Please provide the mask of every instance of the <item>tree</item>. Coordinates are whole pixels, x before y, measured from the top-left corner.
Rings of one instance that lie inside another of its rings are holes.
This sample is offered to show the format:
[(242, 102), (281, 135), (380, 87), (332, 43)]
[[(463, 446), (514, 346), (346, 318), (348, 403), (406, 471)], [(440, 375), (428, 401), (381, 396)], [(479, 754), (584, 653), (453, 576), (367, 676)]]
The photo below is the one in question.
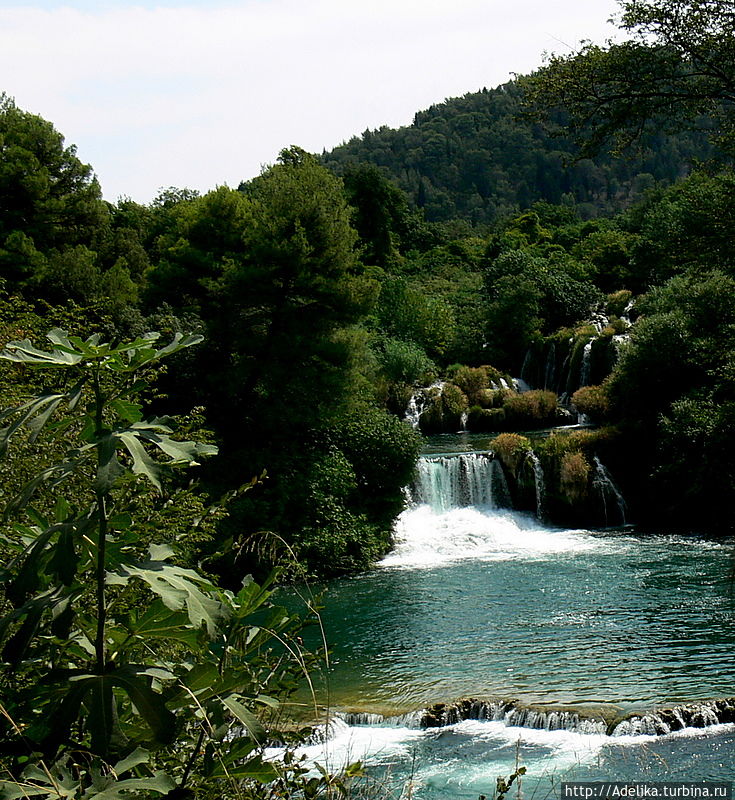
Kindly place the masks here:
[(523, 82), (527, 92), (527, 101), (535, 113), (548, 121), (559, 108), (563, 114), (561, 124), (581, 145), (583, 156), (595, 153), (611, 142), (619, 148), (638, 140), (643, 132), (654, 130), (680, 130), (687, 126), (704, 126), (721, 146), (732, 150), (735, 145), (732, 110), (735, 99), (735, 8), (730, 0), (619, 0), (622, 10), (619, 27), (631, 37), (620, 43), (609, 42), (603, 47), (587, 43), (577, 52), (567, 56), (553, 56), (546, 67)]
[(101, 200), (100, 187), (90, 167), (79, 160), (74, 146), (64, 146), (64, 137), (54, 129), (53, 125), (40, 117), (18, 109), (13, 100), (0, 93), (0, 262), (5, 268), (4, 277), (21, 281), (35, 272), (39, 261), (53, 250), (60, 250), (78, 245), (88, 245), (108, 222), (107, 206)]

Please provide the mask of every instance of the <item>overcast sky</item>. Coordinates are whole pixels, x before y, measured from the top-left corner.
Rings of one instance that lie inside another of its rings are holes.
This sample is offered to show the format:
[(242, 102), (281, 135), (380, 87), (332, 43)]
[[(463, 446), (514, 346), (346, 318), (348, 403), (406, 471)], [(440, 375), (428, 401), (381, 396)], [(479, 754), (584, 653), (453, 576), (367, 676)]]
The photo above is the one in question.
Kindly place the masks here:
[(179, 186), (206, 191), (220, 184), (236, 185), (274, 161), (280, 149), (293, 143), (316, 153), (331, 148), (371, 127), (409, 125), (416, 111), (451, 97), (495, 86), (541, 65), (543, 52), (567, 52), (583, 38), (601, 42), (615, 32), (607, 20), (618, 10), (614, 0), (235, 0), (225, 3), (196, 0), (76, 0), (21, 3), (0, 0), (0, 90), (15, 98), (20, 107), (48, 118), (96, 171), (108, 201), (124, 196), (148, 203), (162, 187)]

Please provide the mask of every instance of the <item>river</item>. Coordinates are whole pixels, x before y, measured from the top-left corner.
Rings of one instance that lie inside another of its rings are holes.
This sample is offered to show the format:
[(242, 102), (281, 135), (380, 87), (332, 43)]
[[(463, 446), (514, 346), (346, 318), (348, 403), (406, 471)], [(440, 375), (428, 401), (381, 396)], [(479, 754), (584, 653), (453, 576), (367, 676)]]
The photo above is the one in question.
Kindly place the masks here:
[[(629, 528), (599, 531), (554, 529), (531, 516), (499, 507), (503, 480), (490, 456), (462, 456), (465, 466), (435, 453), (423, 456), (413, 502), (397, 521), (395, 548), (372, 573), (330, 583), (322, 616), (332, 654), (328, 683), (330, 707), (338, 710), (327, 744), (307, 750), (335, 767), (345, 760), (363, 759), (396, 790), (409, 786), (416, 800), (444, 800), (492, 795), (496, 776), (510, 774), (519, 763), (527, 768), (521, 787), (522, 796), (544, 797), (557, 791), (560, 780), (730, 780), (735, 778), (735, 724), (719, 724), (717, 709), (699, 703), (734, 695), (735, 614), (730, 581), (732, 542), (693, 535), (640, 534)], [(461, 698), (483, 698), (469, 718), (427, 729), (419, 728), (420, 708)], [(689, 709), (683, 716), (655, 714), (656, 709)]]

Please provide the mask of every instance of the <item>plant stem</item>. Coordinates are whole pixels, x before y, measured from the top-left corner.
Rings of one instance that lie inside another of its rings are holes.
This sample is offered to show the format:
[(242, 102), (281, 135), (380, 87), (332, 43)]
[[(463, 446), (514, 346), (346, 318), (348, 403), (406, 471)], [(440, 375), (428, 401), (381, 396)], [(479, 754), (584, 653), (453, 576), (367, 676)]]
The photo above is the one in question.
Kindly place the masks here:
[[(106, 494), (97, 488), (95, 493), (98, 515), (98, 547), (96, 575), (97, 628), (95, 642), (96, 666), (98, 674), (102, 674), (105, 668), (106, 658), (105, 638), (106, 616), (105, 581), (106, 541), (108, 525), (106, 506)], [(101, 391), (98, 369), (93, 377), (93, 385), (95, 397), (95, 406), (96, 440), (100, 440), (103, 430), (103, 418), (104, 398)], [(101, 465), (101, 453), (98, 447), (98, 455), (97, 466)]]
[(180, 789), (184, 789), (188, 780), (192, 768), (200, 752), (203, 742), (205, 734), (205, 730), (203, 724), (202, 725), (197, 742), (195, 747), (186, 765), (185, 770), (180, 781), (179, 786)]

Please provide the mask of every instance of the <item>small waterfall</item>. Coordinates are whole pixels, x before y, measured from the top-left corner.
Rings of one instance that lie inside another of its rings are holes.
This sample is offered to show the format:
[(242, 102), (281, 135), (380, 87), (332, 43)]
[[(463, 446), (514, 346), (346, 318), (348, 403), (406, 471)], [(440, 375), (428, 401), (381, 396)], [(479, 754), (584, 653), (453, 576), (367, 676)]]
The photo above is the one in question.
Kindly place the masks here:
[(505, 473), (501, 464), (497, 459), (493, 458), (490, 464), (490, 473), (492, 493), (496, 506), (502, 508), (512, 508), (512, 500), (510, 491)]
[(608, 500), (613, 499), (616, 506), (619, 517), (620, 524), (626, 525), (626, 503), (620, 491), (614, 482), (610, 473), (595, 454), (594, 459), (595, 471), (592, 483), (593, 487), (599, 494), (602, 501), (606, 525), (610, 524), (610, 520), (608, 512)]
[(460, 417), (460, 426), (461, 424), (460, 432), (467, 432), (467, 427), (468, 413), (467, 411), (463, 411)]
[(520, 376), (520, 380), (527, 384), (529, 377), (529, 371), (532, 360), (532, 350), (530, 347), (526, 352), (523, 363), (521, 369)]
[(422, 718), (425, 713), (424, 708), (419, 710), (393, 716), (385, 716), (381, 714), (362, 712), (336, 712), (336, 716), (351, 726), (366, 726), (399, 727), (414, 729), (420, 729)]
[(590, 385), (591, 367), (591, 354), (594, 338), (585, 344), (583, 351), (580, 373), (580, 388), (586, 386)]
[(444, 381), (438, 381), (427, 387), (421, 388), (415, 391), (408, 402), (404, 417), (404, 421), (408, 422), (414, 429), (418, 429), (421, 415), (429, 405), (431, 398), (431, 389), (438, 389), (440, 395), (444, 385)]
[(510, 727), (520, 727), (538, 730), (564, 730), (587, 734), (605, 734), (609, 725), (602, 716), (589, 715), (565, 708), (541, 707), (524, 705), (516, 701), (464, 699), (450, 704), (438, 704), (425, 710), (421, 719), (421, 728), (443, 727), (467, 720), (490, 721), (499, 721)]
[[(329, 723), (340, 731), (344, 725), (359, 726), (401, 727), (415, 729), (429, 729), (446, 727), (468, 720), (501, 722), (508, 726), (550, 731), (563, 730), (584, 734), (609, 735), (613, 737), (646, 735), (661, 736), (687, 728), (707, 728), (715, 725), (735, 722), (735, 698), (688, 704), (630, 715), (623, 719), (615, 718), (612, 708), (607, 712), (589, 709), (591, 713), (568, 707), (539, 706), (527, 705), (515, 700), (465, 698), (451, 703), (439, 703), (429, 707), (397, 716), (387, 716), (363, 712), (338, 712)], [(333, 732), (327, 728), (325, 732), (329, 735)]]
[(683, 705), (632, 715), (614, 725), (611, 736), (649, 735), (664, 735), (686, 728), (704, 728), (719, 724), (735, 722), (735, 699), (730, 698), (721, 700)]
[(495, 463), (493, 455), (486, 453), (465, 453), (451, 456), (422, 456), (417, 465), (417, 473), (411, 497), (415, 504), (428, 504), (433, 510), (441, 512), (460, 507), (469, 506), (492, 508), (496, 507), (494, 488), (499, 489), (503, 502), (508, 494), (507, 485), (498, 475), (498, 470), (502, 471), (502, 467)]
[(543, 518), (543, 502), (545, 487), (543, 469), (538, 457), (533, 451), (529, 451), (527, 458), (531, 463), (534, 475), (535, 490), (536, 496), (536, 516), (539, 520)]

